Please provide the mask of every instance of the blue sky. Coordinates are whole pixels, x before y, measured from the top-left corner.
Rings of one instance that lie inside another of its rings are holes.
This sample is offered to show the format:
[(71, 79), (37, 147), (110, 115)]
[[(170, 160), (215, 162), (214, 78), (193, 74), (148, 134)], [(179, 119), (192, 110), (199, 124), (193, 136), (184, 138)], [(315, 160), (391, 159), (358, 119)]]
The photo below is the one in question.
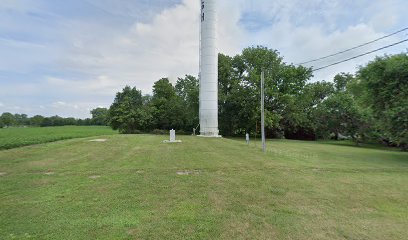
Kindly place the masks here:
[[(126, 85), (136, 86), (145, 93), (150, 93), (152, 84), (162, 77), (168, 77), (173, 81), (187, 74), (198, 75), (198, 24), (199, 4), (197, 0), (1, 0), (0, 7), (0, 112), (26, 113), (31, 116), (37, 114), (82, 117), (89, 117), (89, 110), (100, 106), (109, 107), (116, 93)], [(330, 54), (371, 40), (406, 27), (408, 23), (408, 2), (404, 0), (285, 0), (218, 0), (218, 51), (231, 55), (238, 54), (245, 46), (264, 45), (279, 51), (287, 62), (295, 63)], [(317, 72), (312, 80), (331, 80), (337, 72), (354, 72), (357, 66), (365, 63), (376, 55), (371, 55)], [(328, 60), (314, 63), (317, 67), (408, 38), (407, 31), (377, 43)], [(408, 44), (405, 43), (378, 53), (378, 55), (407, 51)]]

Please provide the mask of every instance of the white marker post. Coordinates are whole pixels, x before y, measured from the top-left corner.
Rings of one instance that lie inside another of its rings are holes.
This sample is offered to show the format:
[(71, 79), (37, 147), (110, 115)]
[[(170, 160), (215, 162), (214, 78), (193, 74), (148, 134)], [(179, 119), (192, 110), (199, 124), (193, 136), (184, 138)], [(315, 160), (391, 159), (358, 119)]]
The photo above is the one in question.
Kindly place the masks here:
[(180, 143), (183, 141), (179, 140), (176, 140), (176, 134), (174, 129), (171, 129), (170, 132), (170, 140), (164, 140), (163, 143)]
[(171, 130), (170, 131), (170, 142), (175, 142), (176, 141), (176, 137), (175, 130), (173, 129)]

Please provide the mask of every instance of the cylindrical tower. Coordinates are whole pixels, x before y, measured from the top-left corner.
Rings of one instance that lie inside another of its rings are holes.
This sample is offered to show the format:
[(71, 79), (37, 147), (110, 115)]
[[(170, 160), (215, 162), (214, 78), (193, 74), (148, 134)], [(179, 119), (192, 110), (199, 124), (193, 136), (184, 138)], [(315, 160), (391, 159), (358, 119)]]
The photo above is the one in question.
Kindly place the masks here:
[(218, 53), (216, 43), (216, 33), (217, 35), (216, 26), (216, 0), (200, 0), (201, 12), (200, 48), (200, 72), (199, 76), (200, 82), (200, 91), (199, 95), (200, 103), (199, 115), (200, 121), (200, 135), (208, 137), (219, 137), (218, 122)]

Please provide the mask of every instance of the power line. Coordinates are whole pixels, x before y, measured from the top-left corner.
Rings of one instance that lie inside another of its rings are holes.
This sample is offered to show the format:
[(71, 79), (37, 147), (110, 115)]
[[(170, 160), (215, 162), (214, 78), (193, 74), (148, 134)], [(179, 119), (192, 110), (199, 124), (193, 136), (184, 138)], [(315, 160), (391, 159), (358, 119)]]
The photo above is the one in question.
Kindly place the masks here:
[(405, 28), (390, 34), (365, 43), (359, 45), (355, 47), (344, 50), (327, 56), (314, 59), (304, 62), (296, 64), (296, 65), (300, 65), (309, 63), (314, 62), (338, 55), (343, 53), (348, 52), (355, 49), (365, 46), (378, 41), (389, 37), (397, 34), (404, 31), (408, 30), (408, 27)]
[(408, 39), (407, 39), (388, 45), (377, 49), (372, 51), (361, 54), (344, 60), (327, 65), (316, 69), (313, 69), (314, 72), (317, 71), (339, 64), (345, 62), (361, 57), (378, 51), (394, 46), (408, 41)]

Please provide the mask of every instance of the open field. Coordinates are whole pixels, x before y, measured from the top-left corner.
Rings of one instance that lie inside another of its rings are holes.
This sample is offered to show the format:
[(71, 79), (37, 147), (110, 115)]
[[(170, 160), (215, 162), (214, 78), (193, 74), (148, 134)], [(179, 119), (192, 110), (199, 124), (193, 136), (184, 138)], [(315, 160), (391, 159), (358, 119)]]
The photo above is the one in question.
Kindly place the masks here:
[(0, 150), (5, 149), (9, 149), (17, 147), (50, 142), (67, 139), (86, 137), (102, 135), (116, 134), (117, 132), (112, 130), (108, 127), (100, 126), (66, 126), (62, 127), (46, 127), (42, 128), (38, 127), (20, 128), (12, 128), (0, 129)]
[(109, 135), (106, 142), (89, 142), (92, 138), (67, 140), (39, 145), (0, 151), (0, 239), (115, 239), (406, 239), (408, 232), (408, 154), (396, 151), (336, 145), (317, 142), (287, 141), (268, 141), (268, 151), (265, 155), (259, 151), (260, 144), (247, 146), (243, 141), (227, 139), (211, 139), (181, 136), (182, 144), (162, 144), (162, 140), (168, 137), (148, 135)]

